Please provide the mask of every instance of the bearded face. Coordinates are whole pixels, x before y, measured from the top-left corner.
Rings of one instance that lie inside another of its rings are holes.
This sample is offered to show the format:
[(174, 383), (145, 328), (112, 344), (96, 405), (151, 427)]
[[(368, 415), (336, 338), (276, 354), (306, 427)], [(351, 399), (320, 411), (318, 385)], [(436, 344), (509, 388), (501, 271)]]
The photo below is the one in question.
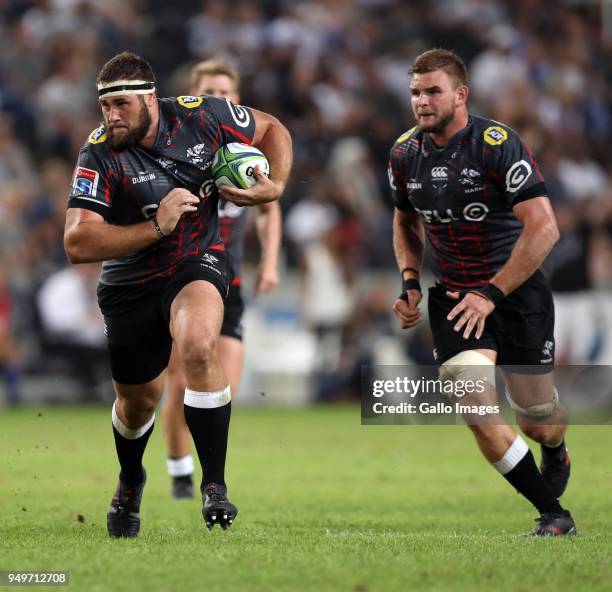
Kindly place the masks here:
[(108, 143), (111, 149), (118, 152), (125, 150), (134, 146), (144, 138), (152, 123), (151, 116), (149, 111), (142, 96), (134, 96), (130, 97), (116, 97), (115, 110), (112, 116), (105, 116), (108, 138)]
[(458, 99), (461, 90), (450, 76), (444, 70), (438, 70), (422, 74), (414, 74), (410, 84), (412, 106), (417, 126), (426, 133), (442, 134), (446, 127), (454, 121), (458, 105), (464, 104)]
[(455, 107), (453, 106), (444, 112), (440, 112), (424, 117), (417, 115), (417, 120), (419, 123), (419, 127), (423, 132), (430, 133), (442, 133), (447, 126), (454, 120), (455, 114)]

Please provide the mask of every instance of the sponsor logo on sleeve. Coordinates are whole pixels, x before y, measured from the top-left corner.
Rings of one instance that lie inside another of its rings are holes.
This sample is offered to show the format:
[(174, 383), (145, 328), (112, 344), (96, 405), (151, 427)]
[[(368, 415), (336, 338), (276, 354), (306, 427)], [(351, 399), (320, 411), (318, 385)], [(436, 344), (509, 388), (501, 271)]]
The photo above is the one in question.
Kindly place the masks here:
[(193, 96), (178, 96), (177, 99), (178, 103), (182, 106), (189, 109), (195, 108), (201, 105), (203, 101), (203, 97)]
[(413, 127), (399, 137), (397, 139), (395, 143), (401, 143), (405, 141), (411, 137), (417, 128)]
[(73, 188), (75, 192), (82, 196), (88, 196), (95, 197), (96, 195), (99, 178), (99, 172), (83, 167), (77, 167), (73, 183)]
[(507, 172), (506, 177), (506, 190), (510, 193), (516, 193), (526, 182), (532, 173), (532, 169), (529, 163), (524, 160), (520, 160), (512, 165)]
[(91, 144), (97, 144), (102, 143), (106, 141), (107, 137), (106, 129), (104, 125), (102, 125), (91, 132), (88, 138), (88, 142)]
[(494, 146), (500, 145), (507, 140), (508, 136), (508, 132), (504, 128), (500, 126), (489, 126), (484, 132), (484, 141), (488, 144)]
[(245, 108), (240, 105), (233, 104), (229, 99), (225, 99), (231, 115), (235, 123), (240, 127), (246, 128), (250, 123), (250, 116), (249, 112)]

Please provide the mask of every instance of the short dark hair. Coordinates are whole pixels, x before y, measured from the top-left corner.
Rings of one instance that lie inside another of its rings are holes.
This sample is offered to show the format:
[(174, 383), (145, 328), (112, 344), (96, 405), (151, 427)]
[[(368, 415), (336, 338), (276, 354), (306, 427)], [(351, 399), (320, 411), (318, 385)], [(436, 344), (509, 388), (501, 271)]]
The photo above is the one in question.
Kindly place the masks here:
[(422, 74), (432, 72), (438, 70), (444, 70), (447, 74), (455, 79), (456, 86), (463, 85), (467, 85), (467, 69), (465, 64), (461, 58), (454, 51), (440, 48), (434, 48), (419, 55), (416, 59), (410, 71), (411, 74)]
[(143, 58), (131, 52), (123, 52), (116, 55), (104, 64), (99, 73), (96, 80), (97, 84), (111, 82), (117, 80), (142, 80), (148, 82), (155, 82), (155, 76), (149, 63)]

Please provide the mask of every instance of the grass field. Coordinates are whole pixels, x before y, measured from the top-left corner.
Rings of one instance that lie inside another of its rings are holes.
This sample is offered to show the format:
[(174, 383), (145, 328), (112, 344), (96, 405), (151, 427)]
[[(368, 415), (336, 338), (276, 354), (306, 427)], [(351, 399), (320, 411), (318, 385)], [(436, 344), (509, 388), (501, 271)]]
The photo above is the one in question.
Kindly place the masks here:
[(199, 500), (177, 502), (170, 499), (160, 425), (153, 434), (145, 458), (149, 476), (143, 502), (141, 537), (136, 540), (110, 540), (106, 534), (105, 515), (118, 472), (114, 455), (109, 408), (37, 408), (0, 412), (0, 570), (70, 570), (70, 590), (99, 591), (147, 590), (300, 591), (510, 590), (514, 591), (551, 590), (595, 591), (612, 589), (612, 504), (612, 426), (575, 426), (568, 437), (575, 470), (564, 500), (573, 513), (582, 536), (571, 539), (537, 540), (516, 536), (532, 528), (535, 512), (480, 458), (466, 429), (459, 426), (361, 426), (358, 407), (297, 410), (238, 409), (233, 416), (228, 472), (231, 498), (241, 511), (232, 531), (206, 531), (201, 517)]

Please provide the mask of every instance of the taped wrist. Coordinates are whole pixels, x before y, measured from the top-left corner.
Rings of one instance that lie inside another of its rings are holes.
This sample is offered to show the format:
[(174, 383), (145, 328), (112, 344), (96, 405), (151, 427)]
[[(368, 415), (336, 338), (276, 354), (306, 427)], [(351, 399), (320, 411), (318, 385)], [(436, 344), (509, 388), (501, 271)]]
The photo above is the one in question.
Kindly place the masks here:
[(505, 297), (504, 293), (492, 283), (490, 283), (482, 287), (468, 291), (484, 296), (486, 298), (496, 306), (497, 306), (502, 302)]
[(410, 278), (408, 279), (402, 279), (401, 294), (399, 298), (406, 301), (408, 300), (407, 293), (408, 290), (417, 290), (420, 292), (422, 292), (419, 280), (414, 278)]

